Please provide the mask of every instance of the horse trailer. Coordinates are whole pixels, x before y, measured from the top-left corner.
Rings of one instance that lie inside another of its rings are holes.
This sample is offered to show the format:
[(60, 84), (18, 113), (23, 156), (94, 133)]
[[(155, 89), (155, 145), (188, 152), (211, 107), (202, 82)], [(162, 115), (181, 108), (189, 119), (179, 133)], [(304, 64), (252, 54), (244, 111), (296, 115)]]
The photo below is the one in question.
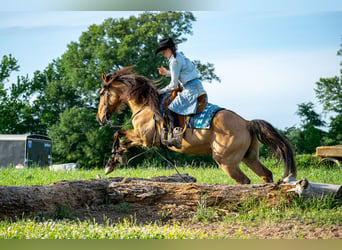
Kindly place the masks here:
[(10, 135), (0, 134), (0, 167), (14, 166), (18, 166), (27, 167), (34, 165), (39, 166), (48, 166), (52, 164), (52, 156), (51, 152), (52, 148), (52, 141), (49, 137), (41, 135), (34, 134), (16, 135)]

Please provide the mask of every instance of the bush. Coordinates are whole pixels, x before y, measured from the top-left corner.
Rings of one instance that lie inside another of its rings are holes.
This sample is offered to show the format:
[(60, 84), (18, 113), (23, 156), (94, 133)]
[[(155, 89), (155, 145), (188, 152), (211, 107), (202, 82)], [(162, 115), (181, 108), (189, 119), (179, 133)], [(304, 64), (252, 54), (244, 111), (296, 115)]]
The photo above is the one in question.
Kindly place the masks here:
[(300, 168), (308, 168), (313, 166), (317, 166), (318, 165), (318, 161), (317, 158), (310, 154), (304, 154), (300, 155), (296, 155), (295, 159), (297, 167)]

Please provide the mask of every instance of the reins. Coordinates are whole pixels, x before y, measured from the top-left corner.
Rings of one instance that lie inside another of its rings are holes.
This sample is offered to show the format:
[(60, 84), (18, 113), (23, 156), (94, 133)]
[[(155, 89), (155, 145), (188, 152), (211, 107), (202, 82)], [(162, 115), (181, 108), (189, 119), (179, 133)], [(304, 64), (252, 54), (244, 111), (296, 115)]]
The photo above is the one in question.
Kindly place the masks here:
[(172, 163), (168, 158), (164, 156), (159, 152), (158, 151), (156, 147), (152, 147), (147, 150), (132, 157), (127, 161), (127, 165), (133, 160), (149, 152), (150, 151), (154, 150), (155, 152), (156, 153), (164, 160), (175, 169), (180, 178), (186, 183), (190, 182), (188, 181), (181, 175), (176, 166), (176, 164)]
[(129, 120), (125, 123), (121, 125), (112, 125), (112, 121), (110, 120), (108, 120), (108, 123), (110, 127), (114, 128), (118, 128), (120, 129), (130, 124), (137, 115), (144, 109), (147, 104), (146, 102), (137, 112), (133, 114)]
[[(188, 181), (181, 175), (176, 166), (177, 165), (173, 163), (168, 159), (160, 153), (155, 149), (155, 152), (162, 158), (170, 165), (175, 169), (177, 173), (181, 178), (184, 182), (188, 183)], [(154, 149), (153, 146), (152, 149)]]

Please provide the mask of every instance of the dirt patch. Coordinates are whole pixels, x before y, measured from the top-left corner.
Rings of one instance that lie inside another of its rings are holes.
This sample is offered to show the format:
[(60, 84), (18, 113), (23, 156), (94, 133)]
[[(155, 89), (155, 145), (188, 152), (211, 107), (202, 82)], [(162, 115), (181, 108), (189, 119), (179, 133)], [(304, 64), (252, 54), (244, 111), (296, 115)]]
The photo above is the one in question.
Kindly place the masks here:
[[(337, 225), (323, 226), (319, 226), (315, 224), (292, 221), (277, 223), (263, 223), (252, 226), (248, 226), (238, 222), (230, 224), (222, 221), (208, 222), (196, 222), (194, 219), (195, 211), (189, 207), (183, 206), (170, 205), (168, 208), (164, 207), (163, 209), (157, 207), (133, 204), (123, 205), (118, 204), (99, 207), (96, 209), (79, 209), (72, 212), (72, 216), (81, 220), (94, 220), (98, 223), (104, 223), (109, 220), (112, 223), (123, 222), (124, 219), (130, 220), (134, 220), (137, 225), (142, 225), (152, 223), (164, 224), (175, 223), (181, 223), (190, 229), (200, 232), (209, 237), (221, 238), (259, 239), (342, 239), (342, 226)], [(125, 211), (126, 208), (130, 211)]]
[(208, 235), (217, 234), (215, 235), (223, 236), (229, 238), (256, 239), (342, 239), (342, 226), (317, 227), (317, 225), (313, 225), (308, 223), (296, 222), (284, 222), (280, 223), (271, 225), (263, 224), (256, 226), (251, 227), (247, 226), (237, 223), (233, 225), (228, 225), (225, 223), (216, 223), (212, 224), (202, 223), (197, 223), (192, 225), (193, 228), (201, 231)]

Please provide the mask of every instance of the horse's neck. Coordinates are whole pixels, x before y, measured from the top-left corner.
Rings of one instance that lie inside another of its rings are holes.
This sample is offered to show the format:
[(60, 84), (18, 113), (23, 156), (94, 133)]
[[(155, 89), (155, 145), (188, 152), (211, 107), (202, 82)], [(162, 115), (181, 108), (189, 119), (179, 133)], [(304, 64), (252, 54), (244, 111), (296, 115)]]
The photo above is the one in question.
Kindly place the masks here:
[(140, 104), (138, 104), (133, 100), (134, 101), (129, 100), (126, 102), (130, 109), (132, 113), (132, 116), (136, 116), (139, 113), (148, 106), (144, 103)]

